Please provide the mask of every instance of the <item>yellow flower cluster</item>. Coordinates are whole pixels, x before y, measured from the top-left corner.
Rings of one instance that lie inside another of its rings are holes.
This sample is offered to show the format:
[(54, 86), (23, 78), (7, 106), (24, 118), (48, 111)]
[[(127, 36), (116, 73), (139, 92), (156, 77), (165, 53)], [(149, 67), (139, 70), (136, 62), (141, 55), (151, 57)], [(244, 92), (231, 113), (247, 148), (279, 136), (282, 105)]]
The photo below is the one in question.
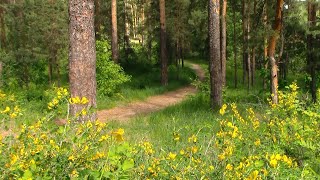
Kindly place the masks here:
[(52, 102), (49, 102), (47, 107), (50, 111), (51, 110), (57, 107), (60, 102), (64, 99), (68, 97), (69, 93), (67, 89), (65, 88), (59, 87), (61, 88), (55, 88), (56, 96), (50, 101)]
[(0, 111), (0, 115), (5, 115), (5, 118), (3, 119), (11, 118), (9, 119), (13, 119), (20, 115), (22, 115), (21, 110), (19, 107), (20, 106), (15, 105), (16, 103), (16, 101), (14, 95), (7, 96), (7, 95), (0, 90), (0, 103), (4, 105), (3, 108), (4, 106), (3, 110), (1, 107)]

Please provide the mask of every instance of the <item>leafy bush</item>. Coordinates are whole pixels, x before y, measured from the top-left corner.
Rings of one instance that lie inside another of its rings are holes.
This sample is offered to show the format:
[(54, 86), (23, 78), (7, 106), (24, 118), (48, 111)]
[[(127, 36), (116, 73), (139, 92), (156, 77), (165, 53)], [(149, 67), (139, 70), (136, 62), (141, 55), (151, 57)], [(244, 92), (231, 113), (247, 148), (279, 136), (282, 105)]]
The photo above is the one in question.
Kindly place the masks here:
[[(0, 137), (0, 163), (4, 165), (0, 167), (0, 179), (22, 178), (47, 179), (57, 178), (62, 179), (74, 178), (85, 179), (170, 179), (266, 179), (315, 179), (320, 177), (319, 165), (320, 161), (320, 103), (307, 105), (306, 101), (299, 99), (297, 84), (293, 84), (288, 87), (288, 92), (279, 92), (279, 104), (270, 104), (266, 114), (259, 114), (249, 107), (244, 113), (239, 112), (236, 104), (223, 105), (219, 112), (221, 116), (217, 120), (221, 123), (217, 131), (204, 132), (200, 129), (197, 133), (186, 136), (179, 133), (180, 129), (173, 132), (172, 140), (175, 146), (155, 148), (151, 143), (146, 141), (135, 144), (124, 143), (124, 129), (109, 130), (105, 124), (98, 121), (94, 122), (78, 123), (69, 120), (64, 126), (49, 126), (52, 117), (50, 113), (32, 126), (23, 125), (18, 132), (14, 132), (14, 136)], [(57, 96), (48, 104), (48, 108), (54, 111), (64, 98), (68, 99), (68, 94), (65, 89), (58, 89)], [(10, 119), (7, 108), (0, 110), (2, 118)], [(70, 100), (69, 102), (87, 103), (86, 98)], [(13, 102), (4, 100), (9, 96), (1, 94), (4, 104)]]
[(110, 46), (107, 41), (97, 41), (96, 45), (97, 53), (97, 80), (98, 90), (99, 94), (104, 95), (112, 95), (119, 90), (120, 85), (124, 83), (129, 81), (131, 77), (125, 74), (125, 73), (122, 68), (122, 67), (117, 64), (114, 63), (111, 59)]

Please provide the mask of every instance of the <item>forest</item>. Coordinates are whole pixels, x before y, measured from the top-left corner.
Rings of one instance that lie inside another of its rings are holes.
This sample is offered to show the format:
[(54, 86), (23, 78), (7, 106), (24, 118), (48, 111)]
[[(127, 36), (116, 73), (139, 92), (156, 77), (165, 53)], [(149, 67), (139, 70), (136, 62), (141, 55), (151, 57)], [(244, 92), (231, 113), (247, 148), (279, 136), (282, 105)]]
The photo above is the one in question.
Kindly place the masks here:
[(320, 179), (320, 1), (314, 0), (106, 0), (0, 0), (0, 179), (177, 179), (244, 179), (248, 180), (271, 179)]

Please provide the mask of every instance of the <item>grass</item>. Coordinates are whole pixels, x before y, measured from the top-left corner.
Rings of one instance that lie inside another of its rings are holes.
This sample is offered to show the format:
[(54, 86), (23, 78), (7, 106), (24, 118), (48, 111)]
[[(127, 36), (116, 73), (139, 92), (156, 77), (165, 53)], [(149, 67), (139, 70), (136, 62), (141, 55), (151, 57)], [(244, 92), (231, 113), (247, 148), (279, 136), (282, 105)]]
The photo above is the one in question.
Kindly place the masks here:
[(200, 93), (190, 97), (186, 100), (181, 103), (167, 108), (161, 111), (152, 113), (150, 115), (137, 117), (125, 123), (113, 122), (109, 124), (112, 128), (124, 128), (128, 137), (130, 142), (138, 142), (142, 140), (147, 140), (151, 141), (154, 145), (159, 146), (168, 146), (172, 145), (173, 141), (173, 132), (179, 131), (179, 134), (186, 134), (184, 135), (196, 134), (199, 129), (203, 129), (203, 131), (209, 131), (216, 126), (217, 120), (217, 114), (210, 111), (209, 103), (207, 95)]
[(179, 74), (179, 79), (177, 76), (177, 69), (173, 66), (169, 66), (169, 84), (165, 87), (161, 86), (160, 79), (160, 72), (158, 68), (154, 67), (152, 68), (143, 66), (135, 65), (136, 66), (125, 69), (126, 73), (132, 76), (132, 78), (130, 82), (124, 84), (120, 89), (118, 93), (111, 97), (103, 96), (98, 97), (98, 110), (104, 109), (108, 109), (120, 105), (124, 105), (133, 101), (145, 100), (147, 98), (151, 96), (161, 94), (165, 92), (175, 90), (179, 88), (187, 85), (191, 83), (196, 76), (192, 69), (187, 66), (186, 68), (180, 69)]
[[(201, 131), (200, 135), (202, 139), (208, 141), (209, 135), (217, 131), (220, 115), (217, 111), (213, 112), (210, 108), (209, 94), (205, 93), (198, 93), (198, 94), (191, 96), (181, 103), (167, 108), (158, 112), (152, 113), (146, 116), (139, 116), (127, 122), (121, 123), (114, 121), (109, 124), (112, 128), (125, 128), (128, 141), (135, 143), (144, 140), (151, 141), (157, 148), (170, 147), (175, 145), (173, 138), (173, 133), (179, 131), (182, 137), (188, 137)], [(224, 103), (236, 103), (241, 114), (245, 112), (246, 108), (253, 107), (257, 113), (263, 113), (266, 105), (266, 95), (260, 88), (256, 87), (248, 91), (245, 85), (241, 85), (240, 81), (237, 89), (232, 86), (233, 80), (233, 76), (228, 76), (228, 85), (224, 90)], [(208, 69), (207, 63), (205, 61), (197, 60), (192, 60), (193, 63), (198, 63), (204, 70)], [(228, 69), (228, 73), (229, 75), (232, 69)]]

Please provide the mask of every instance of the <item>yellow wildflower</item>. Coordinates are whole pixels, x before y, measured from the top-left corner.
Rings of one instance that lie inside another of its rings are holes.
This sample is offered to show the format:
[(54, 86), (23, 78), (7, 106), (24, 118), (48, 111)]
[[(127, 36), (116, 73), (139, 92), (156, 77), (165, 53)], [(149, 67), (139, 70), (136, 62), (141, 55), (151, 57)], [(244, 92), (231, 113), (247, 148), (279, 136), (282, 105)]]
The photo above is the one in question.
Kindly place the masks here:
[(176, 158), (177, 154), (170, 152), (169, 153), (167, 159), (170, 160), (174, 160)]
[(105, 135), (101, 136), (101, 138), (97, 141), (101, 142), (107, 140), (109, 137), (109, 135)]
[(180, 139), (180, 135), (178, 133), (174, 132), (173, 134), (174, 138), (174, 141), (179, 141)]
[(225, 114), (225, 109), (226, 111), (227, 106), (228, 105), (224, 104), (219, 111), (220, 114), (223, 115)]
[(281, 161), (281, 155), (280, 154), (276, 154), (275, 159), (279, 161), (280, 159)]
[(183, 155), (185, 154), (185, 152), (182, 148), (182, 150), (180, 150), (180, 154)]
[(258, 170), (254, 170), (250, 175), (248, 179), (251, 180), (257, 180), (258, 179), (259, 171)]
[(262, 143), (261, 142), (259, 138), (253, 143), (257, 146), (258, 146)]
[(275, 168), (276, 167), (278, 163), (276, 159), (271, 159), (270, 162), (269, 162), (271, 167)]
[(191, 142), (196, 143), (197, 141), (197, 137), (194, 135), (192, 135), (192, 136), (188, 138), (188, 142)]
[(81, 101), (79, 102), (84, 105), (88, 103), (89, 103), (89, 101), (86, 97), (82, 97)]
[(221, 161), (225, 159), (226, 158), (224, 153), (218, 155), (218, 159)]
[(74, 161), (75, 159), (74, 155), (72, 155), (68, 157), (69, 162), (70, 161)]
[(112, 132), (112, 134), (116, 139), (118, 142), (124, 141), (123, 135), (124, 133), (124, 129), (121, 128), (117, 130)]
[(233, 171), (233, 166), (231, 164), (227, 164), (226, 169), (227, 170), (231, 171), (232, 169)]
[(10, 111), (10, 107), (6, 106), (5, 110), (2, 111), (2, 113), (6, 113)]
[(10, 119), (11, 117), (12, 119), (18, 116), (17, 115), (16, 113), (11, 113), (10, 115)]

